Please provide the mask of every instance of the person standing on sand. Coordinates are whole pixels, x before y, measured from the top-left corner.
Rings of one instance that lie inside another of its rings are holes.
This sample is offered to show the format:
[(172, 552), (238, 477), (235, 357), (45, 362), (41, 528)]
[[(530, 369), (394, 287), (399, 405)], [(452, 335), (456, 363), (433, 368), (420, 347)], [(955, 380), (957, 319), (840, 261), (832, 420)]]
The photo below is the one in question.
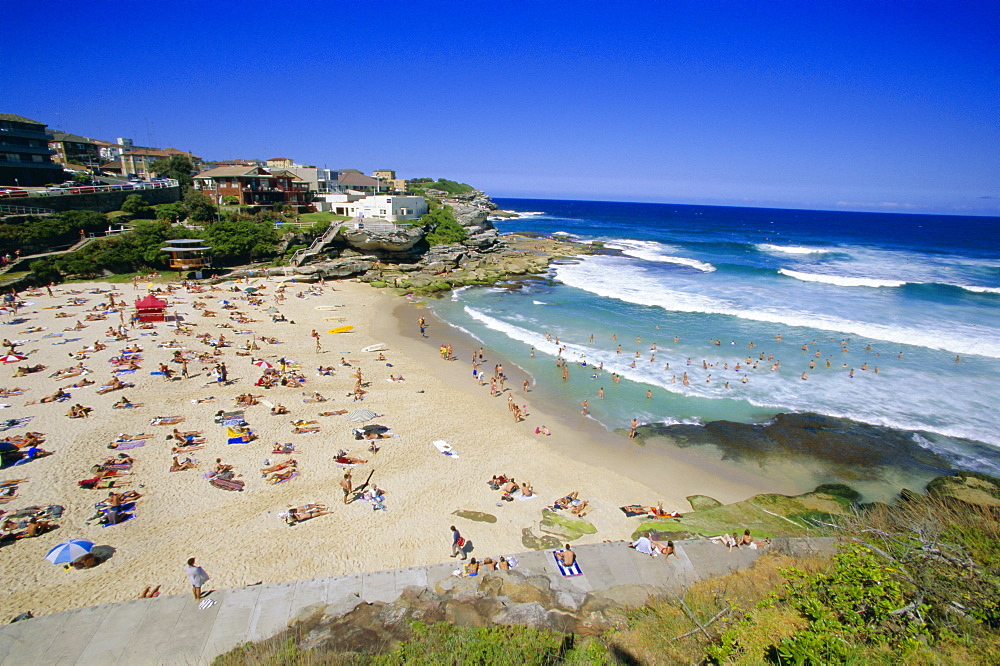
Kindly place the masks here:
[(195, 564), (196, 558), (192, 557), (187, 560), (186, 572), (190, 583), (192, 585), (194, 598), (197, 600), (201, 599), (202, 593), (202, 587), (210, 578), (203, 568)]
[(318, 354), (321, 350), (321, 346), (320, 335), (314, 328), (311, 332), (311, 336), (315, 341), (316, 347), (316, 351)]
[(450, 530), (452, 531), (452, 552), (451, 557), (455, 557), (461, 555), (460, 559), (465, 560), (467, 556), (464, 550), (465, 540), (455, 526), (450, 526)]
[(345, 473), (343, 478), (340, 483), (344, 493), (344, 501), (345, 506), (348, 502), (349, 497), (352, 490), (352, 484), (351, 471), (347, 470)]
[(637, 434), (638, 420), (633, 418), (630, 423), (630, 431), (628, 437), (631, 438), (635, 438)]

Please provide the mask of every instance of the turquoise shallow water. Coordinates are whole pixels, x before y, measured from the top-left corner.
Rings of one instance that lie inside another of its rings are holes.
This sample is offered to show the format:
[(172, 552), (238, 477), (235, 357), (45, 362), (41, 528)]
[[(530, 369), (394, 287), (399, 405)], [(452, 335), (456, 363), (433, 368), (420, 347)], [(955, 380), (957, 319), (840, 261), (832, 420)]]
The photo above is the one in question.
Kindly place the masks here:
[[(624, 427), (633, 416), (645, 422), (766, 421), (779, 412), (810, 411), (914, 431), (916, 443), (946, 455), (959, 466), (1000, 473), (1000, 437), (993, 422), (1000, 400), (1000, 219), (988, 218), (884, 215), (636, 204), (498, 199), (501, 208), (537, 213), (497, 224), (502, 232), (526, 230), (603, 243), (610, 253), (552, 266), (549, 276), (511, 288), (468, 288), (433, 304), (436, 314), (519, 364), (532, 375), (541, 395), (575, 409), (586, 398), (592, 416), (611, 429)], [(565, 382), (555, 363), (560, 346), (571, 370)], [(988, 445), (969, 446), (965, 439)]]

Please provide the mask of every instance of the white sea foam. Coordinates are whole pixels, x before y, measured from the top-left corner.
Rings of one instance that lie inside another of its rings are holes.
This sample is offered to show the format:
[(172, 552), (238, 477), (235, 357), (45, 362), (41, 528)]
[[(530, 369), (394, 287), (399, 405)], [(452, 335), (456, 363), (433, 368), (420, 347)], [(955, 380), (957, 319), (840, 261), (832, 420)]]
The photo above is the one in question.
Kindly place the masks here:
[(777, 271), (783, 275), (803, 281), (829, 284), (838, 286), (853, 287), (870, 287), (874, 288), (887, 287), (899, 287), (908, 283), (904, 281), (870, 278), (808, 273), (782, 268)]
[(574, 234), (568, 232), (562, 231), (558, 231), (551, 234), (554, 236), (558, 236), (566, 238), (577, 238), (578, 236)]
[(466, 290), (470, 288), (471, 284), (466, 286), (463, 286), (453, 290), (451, 293), (451, 301), (455, 301), (459, 300), (461, 293)]
[(964, 285), (954, 285), (965, 290), (977, 293), (981, 293), (1000, 294), (1000, 288), (994, 287), (987, 287)]
[(540, 301), (536, 300), (532, 300), (533, 304), (538, 305), (547, 305), (547, 303)]
[(615, 240), (604, 244), (608, 248), (619, 249), (625, 255), (653, 262), (668, 263), (686, 266), (704, 272), (712, 272), (716, 270), (714, 265), (694, 259), (667, 254), (677, 250), (654, 241), (622, 240)]
[(793, 254), (800, 255), (819, 254), (831, 252), (830, 249), (799, 246), (782, 246), (764, 243), (766, 244), (758, 244), (754, 247), (761, 251), (773, 253)]
[[(925, 402), (906, 391), (886, 391), (885, 378), (862, 372), (849, 380), (821, 373), (808, 382), (801, 382), (763, 368), (725, 371), (718, 368), (703, 370), (699, 364), (686, 365), (685, 353), (673, 354), (664, 349), (653, 364), (644, 358), (632, 368), (633, 355), (563, 341), (563, 357), (578, 366), (583, 359), (587, 362), (586, 372), (607, 376), (615, 372), (625, 380), (689, 397), (714, 400), (727, 399), (744, 400), (758, 408), (780, 412), (818, 412), (869, 424), (905, 430), (920, 430), (945, 436), (980, 441), (1000, 447), (1000, 439), (992, 426), (992, 419), (975, 417), (958, 403), (942, 402), (942, 396), (928, 396)], [(464, 311), (474, 320), (491, 330), (535, 348), (537, 353), (556, 357), (560, 347), (543, 335), (466, 305)], [(918, 374), (903, 375), (897, 370), (893, 381), (900, 385), (914, 385), (922, 382)], [(709, 362), (728, 361), (731, 369), (741, 359), (723, 354), (709, 358)], [(690, 384), (685, 386), (680, 378), (685, 371), (690, 374)], [(744, 374), (750, 377), (749, 383), (743, 385), (739, 380)], [(974, 383), (960, 393), (977, 391)], [(714, 375), (711, 383), (704, 382), (709, 371)], [(666, 423), (699, 421), (666, 419)], [(669, 362), (672, 370), (662, 371), (664, 362)], [(728, 380), (730, 389), (722, 388)], [(976, 414), (989, 413), (977, 409)], [(603, 372), (596, 370), (603, 364)]]
[(534, 217), (541, 216), (546, 214), (545, 212), (537, 211), (525, 211), (503, 210), (502, 212), (515, 215), (519, 217)]
[(832, 315), (773, 307), (753, 307), (725, 299), (666, 288), (661, 280), (644, 274), (621, 261), (608, 261), (616, 258), (596, 256), (573, 264), (564, 264), (556, 267), (556, 277), (565, 284), (605, 297), (645, 306), (659, 307), (667, 311), (726, 315), (748, 320), (862, 336), (870, 339), (917, 346), (969, 355), (979, 355), (1000, 358), (1000, 341), (986, 331), (958, 326), (939, 329), (906, 326), (850, 320)]

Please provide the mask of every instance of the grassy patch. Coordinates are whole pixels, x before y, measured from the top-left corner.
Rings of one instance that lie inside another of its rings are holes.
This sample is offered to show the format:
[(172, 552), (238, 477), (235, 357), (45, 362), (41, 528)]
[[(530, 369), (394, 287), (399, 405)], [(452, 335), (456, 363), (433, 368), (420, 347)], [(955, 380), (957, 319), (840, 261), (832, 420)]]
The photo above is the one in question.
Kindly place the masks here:
[(344, 221), (351, 219), (351, 216), (336, 215), (331, 212), (327, 211), (325, 212), (315, 212), (302, 214), (298, 216), (300, 224), (307, 222), (312, 223), (321, 222)]

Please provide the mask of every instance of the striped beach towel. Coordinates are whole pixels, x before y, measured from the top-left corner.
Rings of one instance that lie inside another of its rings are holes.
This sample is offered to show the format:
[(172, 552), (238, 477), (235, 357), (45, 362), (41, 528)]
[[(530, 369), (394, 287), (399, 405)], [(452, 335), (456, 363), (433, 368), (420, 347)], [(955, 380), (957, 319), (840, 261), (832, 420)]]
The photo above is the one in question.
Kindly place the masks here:
[(555, 562), (562, 576), (566, 577), (570, 577), (582, 575), (582, 571), (580, 567), (578, 559), (574, 560), (573, 565), (569, 567), (564, 566), (559, 556), (559, 554), (565, 551), (560, 549), (552, 552), (552, 554)]

